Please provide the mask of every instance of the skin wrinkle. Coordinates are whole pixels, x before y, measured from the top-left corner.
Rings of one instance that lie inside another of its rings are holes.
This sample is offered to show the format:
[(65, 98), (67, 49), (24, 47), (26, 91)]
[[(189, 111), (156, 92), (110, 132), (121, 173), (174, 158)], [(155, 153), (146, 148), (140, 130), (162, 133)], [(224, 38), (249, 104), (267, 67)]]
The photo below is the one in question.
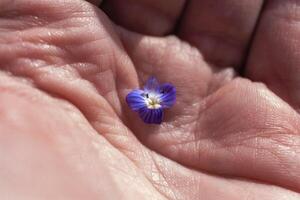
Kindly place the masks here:
[[(208, 110), (212, 107), (217, 103), (221, 101), (222, 99), (219, 98), (219, 99), (215, 97), (217, 95), (219, 97), (225, 97), (225, 93), (226, 95), (230, 95), (234, 90), (230, 90), (226, 88), (230, 86), (235, 84), (232, 83), (235, 82), (242, 80), (243, 81), (248, 81), (248, 80), (237, 78), (236, 78), (232, 80), (233, 81), (227, 84), (222, 87), (221, 87), (213, 93), (206, 97), (203, 101), (204, 103), (202, 104), (203, 106), (200, 111), (198, 115), (200, 118), (201, 114)], [(226, 90), (224, 89), (225, 87), (226, 89)], [(217, 100), (217, 101), (215, 100), (216, 98)]]
[[(50, 42), (46, 42), (40, 39), (33, 41), (32, 40), (21, 37), (23, 35), (20, 31), (19, 33), (19, 37), (12, 38), (11, 40), (12, 41), (5, 44), (7, 45), (11, 45), (22, 44), (19, 46), (23, 47), (26, 46), (27, 47), (23, 49), (29, 50), (28, 49), (28, 47), (38, 47), (35, 49), (40, 50), (42, 50), (39, 48), (44, 46), (48, 48), (45, 48), (45, 50), (46, 50), (50, 49), (48, 47), (52, 47), (54, 49), (50, 52), (43, 52), (40, 54), (45, 53), (53, 53), (57, 51), (59, 52), (57, 53), (63, 53), (63, 51), (59, 51), (58, 50), (62, 49), (56, 45), (50, 43)], [(48, 30), (47, 32), (47, 37), (49, 37)], [(35, 54), (39, 52), (40, 51), (36, 51)], [(26, 53), (28, 53), (28, 51), (23, 52)], [(30, 45), (28, 46), (25, 45)], [(50, 41), (52, 42), (54, 41)]]
[[(61, 95), (66, 98), (68, 99), (68, 97), (62, 94), (64, 92), (62, 91), (58, 93), (57, 94), (57, 95)], [(41, 84), (41, 81), (44, 81), (44, 78), (40, 78), (39, 80), (35, 80), (40, 84)], [(49, 89), (45, 88), (41, 85), (40, 85), (42, 88), (46, 90), (48, 90), (48, 92), (52, 93), (55, 92), (50, 90), (49, 92)], [(76, 106), (76, 102), (72, 101), (70, 99), (68, 100), (74, 103), (75, 103)], [(65, 87), (68, 87), (66, 84)], [(81, 92), (79, 91), (78, 91), (79, 93)], [(75, 92), (74, 90), (73, 92)], [(93, 94), (92, 96), (94, 96)], [(47, 74), (46, 75), (47, 77)], [(80, 109), (80, 106), (79, 107)]]
[[(49, 13), (52, 16), (50, 17), (45, 16), (46, 13), (43, 13), (43, 15), (39, 15), (39, 13), (32, 12), (35, 11), (30, 9), (27, 12), (21, 9), (18, 11), (17, 11), (13, 9), (9, 10), (8, 8), (9, 12), (2, 11), (2, 16), (0, 17), (6, 17), (12, 19), (21, 19), (22, 21), (27, 18), (28, 18), (35, 21), (34, 25), (41, 26), (46, 26), (56, 21), (64, 20), (64, 16), (57, 15), (53, 15), (53, 12)], [(60, 14), (66, 15), (64, 14), (66, 13), (72, 13), (79, 14), (74, 9), (73, 12), (70, 6), (67, 8), (70, 9), (66, 12)], [(87, 13), (89, 12), (84, 11), (78, 12), (80, 13)], [(51, 11), (53, 11), (53, 9), (48, 9), (48, 12)], [(51, 19), (53, 19), (53, 21), (48, 21)], [(19, 8), (17, 7), (19, 6), (15, 5), (16, 8)], [(31, 7), (26, 7), (29, 8)], [(55, 16), (56, 18), (53, 17)]]
[[(181, 134), (177, 134), (179, 135), (179, 137), (174, 134), (169, 133), (170, 136), (169, 136), (167, 141), (163, 143), (161, 141), (160, 147), (162, 150), (162, 152), (167, 151), (168, 151), (169, 147), (171, 149), (173, 149), (177, 147), (183, 146), (187, 144), (192, 144), (192, 145), (196, 144), (198, 140), (196, 140), (193, 138), (197, 135), (193, 134), (192, 134), (188, 136), (185, 136), (182, 134), (187, 132), (189, 131), (177, 131)], [(162, 132), (162, 134), (166, 134), (168, 133)], [(184, 136), (180, 137), (181, 135), (182, 135)], [(181, 139), (178, 139), (179, 138)]]
[[(241, 146), (245, 145), (249, 143), (249, 140), (255, 140), (264, 138), (269, 140), (271, 141), (273, 140), (282, 145), (289, 147), (288, 146), (292, 145), (288, 143), (285, 143), (274, 137), (277, 134), (282, 137), (289, 137), (284, 135), (283, 136), (282, 132), (267, 130), (269, 131), (261, 131), (256, 129), (248, 130), (250, 129), (247, 130), (242, 132), (236, 133), (234, 133), (240, 137), (232, 137), (234, 138), (224, 140), (220, 139), (217, 141), (222, 141), (222, 145), (226, 147), (229, 147), (233, 145), (237, 145)], [(248, 135), (246, 134), (250, 135), (248, 137), (243, 135)], [(204, 139), (211, 139), (209, 138), (201, 138)], [(295, 135), (290, 135), (293, 136)]]
[[(277, 166), (283, 166), (280, 168), (285, 169), (287, 169), (287, 165), (288, 166), (285, 161), (283, 161), (280, 155), (282, 154), (280, 153), (274, 152), (272, 149), (268, 148), (264, 148), (262, 144), (261, 146), (260, 143), (265, 143), (263, 142), (257, 142), (260, 141), (265, 137), (255, 137), (256, 145), (254, 149), (252, 145), (251, 147), (248, 142), (237, 144), (233, 145), (235, 146), (229, 145), (223, 145), (218, 147), (218, 150), (223, 149), (221, 150), (226, 150), (227, 152), (232, 154), (233, 157), (236, 153), (231, 153), (234, 152), (230, 149), (237, 149), (237, 147), (246, 148), (246, 149), (250, 149), (250, 151), (255, 150), (256, 159), (253, 159), (254, 161), (252, 166), (255, 167), (255, 160), (262, 156), (256, 156), (260, 154), (261, 154), (262, 151), (265, 151), (271, 154), (275, 159), (271, 159), (278, 161), (276, 162)], [(261, 183), (272, 184), (272, 182), (266, 182), (262, 180), (258, 179), (254, 179), (248, 178), (246, 179), (251, 180), (257, 181)], [(290, 172), (289, 170), (285, 170), (286, 174), (290, 176), (288, 177), (294, 177)], [(266, 140), (269, 144), (270, 139), (267, 136)], [(276, 145), (272, 145), (274, 146), (278, 145), (276, 140), (275, 143)]]
[[(275, 153), (268, 148), (263, 148), (263, 146), (259, 144), (264, 142), (265, 141), (270, 142), (275, 144), (277, 144), (272, 146), (280, 145), (278, 146), (284, 146), (288, 148), (292, 148), (287, 145), (277, 141), (272, 138), (264, 136), (257, 136), (255, 137), (248, 138), (244, 140), (245, 139), (236, 142), (234, 145), (230, 142), (228, 143), (227, 141), (222, 143), (214, 143), (217, 144), (222, 144), (222, 148), (231, 148), (242, 147), (246, 147), (250, 149), (261, 150), (266, 150), (275, 155)], [(248, 140), (253, 141), (254, 139), (254, 145), (250, 145), (253, 143)], [(259, 142), (259, 141), (263, 141), (263, 142)], [(213, 140), (212, 141), (213, 143)]]
[[(21, 20), (16, 22), (16, 19), (13, 19), (9, 18), (5, 19), (1, 18), (1, 29), (4, 31), (2, 32), (19, 31), (24, 30), (28, 28), (29, 27), (38, 27), (43, 25), (45, 23), (38, 20), (36, 20), (33, 15), (27, 20), (25, 22), (22, 16)], [(35, 20), (37, 21), (34, 21)]]
[[(120, 78), (117, 77), (123, 76), (118, 74), (118, 71), (116, 71), (113, 75), (114, 79), (113, 80), (115, 81), (114, 88), (116, 92), (118, 98), (118, 102), (119, 106), (118, 110), (116, 110), (117, 113), (121, 119), (124, 119), (124, 116), (121, 114), (123, 110), (122, 108), (120, 99), (122, 99), (122, 97), (121, 92), (120, 92), (123, 88), (122, 84), (120, 84), (116, 81)], [(116, 55), (114, 51), (113, 53), (113, 57), (118, 60), (119, 60)], [(131, 59), (127, 57), (125, 57), (128, 59)], [(125, 53), (124, 51), (123, 53)]]
[[(160, 169), (157, 164), (156, 160), (151, 156), (152, 159), (151, 159), (153, 166), (156, 170), (160, 179), (159, 181), (156, 180), (154, 181), (153, 177), (149, 178), (149, 179), (161, 194), (167, 199), (177, 199), (174, 193), (170, 188), (168, 182), (167, 182), (165, 177), (164, 177), (163, 173), (161, 173)], [(162, 188), (167, 188), (165, 192), (164, 190), (159, 187), (162, 186), (164, 187)], [(152, 170), (152, 174), (153, 172), (155, 170)], [(166, 192), (167, 190), (168, 192), (167, 194)], [(155, 171), (154, 173), (156, 173)]]
[[(195, 140), (195, 138), (197, 134), (190, 134), (195, 137), (188, 139), (184, 139), (180, 141), (181, 142), (176, 141), (176, 144), (172, 144), (172, 143), (169, 144), (164, 147), (166, 150), (170, 147), (171, 149), (174, 145), (174, 147), (179, 146), (183, 146), (191, 144), (193, 145), (198, 143), (198, 142), (202, 141), (202, 139), (200, 140)], [(176, 139), (177, 141), (177, 138), (173, 138)]]
[[(77, 40), (77, 37), (71, 39), (73, 40), (66, 39), (71, 37), (68, 36), (71, 35), (76, 35), (76, 31), (75, 31), (74, 27), (66, 27), (62, 30), (59, 28), (51, 27), (53, 28), (47, 27), (38, 27), (40, 28), (34, 27), (36, 28), (32, 28), (21, 31), (18, 31), (18, 37), (14, 37), (19, 39), (21, 38), (26, 41), (35, 43), (36, 44), (43, 44), (59, 46), (70, 43), (74, 46), (82, 45), (83, 44), (87, 45), (95, 42), (99, 42), (102, 40), (106, 40), (107, 38), (108, 37), (99, 38), (87, 37), (92, 39), (82, 42), (80, 42), (80, 40)], [(82, 33), (81, 27), (75, 27), (78, 30)], [(33, 38), (31, 32), (35, 33)]]
[[(111, 68), (99, 68), (98, 65), (92, 64), (89, 63), (88, 65), (84, 64), (87, 66), (83, 66), (84, 70), (82, 70), (82, 65), (80, 65), (77, 67), (76, 68), (80, 73), (82, 78), (87, 79), (85, 80), (90, 80), (91, 83), (93, 83), (94, 87), (98, 89), (96, 90), (103, 96), (107, 96), (109, 93), (117, 91), (116, 90), (115, 86), (116, 84), (114, 80), (117, 80), (113, 77), (114, 75), (114, 73)], [(111, 74), (109, 80), (113, 80), (113, 84), (112, 84), (109, 86), (113, 85), (113, 87), (108, 89), (105, 89), (108, 87), (104, 87), (99, 84), (96, 83), (102, 80), (98, 78), (100, 78), (104, 76), (101, 74), (107, 74), (107, 73)], [(112, 56), (109, 54), (105, 54), (101, 56)], [(99, 85), (98, 87), (96, 86)]]
[(272, 160), (275, 160), (279, 163), (276, 165), (280, 166), (281, 166), (281, 167), (286, 175), (289, 177), (294, 177), (290, 172), (290, 170), (285, 170), (288, 165), (284, 163), (286, 162), (284, 161), (283, 160), (280, 156), (280, 155), (275, 152), (274, 152), (269, 149), (265, 148), (261, 148), (258, 150), (262, 150), (262, 149), (266, 151), (272, 155), (275, 159)]
[[(42, 63), (44, 63), (47, 62), (49, 66), (50, 65), (55, 61), (58, 62), (56, 61), (60, 58), (56, 56), (49, 56), (43, 57), (45, 56), (38, 57), (40, 56), (36, 55), (33, 53), (30, 55), (28, 55), (28, 52), (22, 52), (23, 50), (18, 54), (19, 58), (15, 60), (11, 60), (10, 57), (2, 59), (2, 60), (7, 62), (8, 64), (9, 65), (0, 64), (4, 67), (3, 68), (13, 67), (17, 65), (15, 64), (20, 64), (20, 61), (29, 61), (35, 65), (32, 65), (36, 68), (39, 67), (35, 64), (41, 64), (41, 66), (46, 65)], [(14, 49), (11, 49), (11, 51), (14, 51)], [(0, 50), (1, 52), (1, 48), (0, 46)]]
[[(198, 114), (195, 116), (198, 116), (196, 120), (194, 121), (196, 122), (195, 127), (193, 132), (195, 133), (195, 141), (197, 141), (201, 139), (206, 139), (202, 137), (201, 138), (197, 138), (196, 136), (199, 131), (197, 130), (201, 130), (201, 118), (203, 117), (203, 113), (215, 104), (217, 103), (217, 101), (213, 101), (210, 99), (214, 98), (215, 95), (219, 93), (219, 90), (216, 90), (215, 92), (209, 95), (202, 100), (201, 107), (200, 105), (198, 109)], [(222, 88), (223, 93), (222, 93), (218, 96), (224, 97), (225, 91), (224, 93), (224, 89), (226, 86), (225, 84)], [(223, 99), (218, 99), (218, 101), (221, 101)], [(199, 136), (201, 135), (199, 134), (198, 134)], [(221, 92), (221, 87), (220, 90)], [(213, 103), (210, 102), (212, 101)], [(234, 81), (233, 79), (232, 81)], [(226, 94), (228, 94), (227, 92)]]

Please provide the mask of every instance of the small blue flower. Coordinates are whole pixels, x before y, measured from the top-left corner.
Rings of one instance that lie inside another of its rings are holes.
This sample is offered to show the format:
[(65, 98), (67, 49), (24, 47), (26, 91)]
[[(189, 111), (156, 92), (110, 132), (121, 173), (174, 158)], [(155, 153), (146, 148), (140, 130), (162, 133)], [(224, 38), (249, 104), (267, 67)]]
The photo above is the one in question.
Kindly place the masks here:
[(161, 124), (163, 116), (164, 109), (169, 108), (173, 106), (176, 100), (176, 88), (171, 84), (167, 83), (160, 85), (159, 84), (156, 78), (152, 77), (148, 79), (148, 80), (143, 90), (139, 89), (134, 90), (129, 93), (126, 98), (127, 103), (132, 110), (139, 113), (139, 115), (144, 122), (150, 124)]

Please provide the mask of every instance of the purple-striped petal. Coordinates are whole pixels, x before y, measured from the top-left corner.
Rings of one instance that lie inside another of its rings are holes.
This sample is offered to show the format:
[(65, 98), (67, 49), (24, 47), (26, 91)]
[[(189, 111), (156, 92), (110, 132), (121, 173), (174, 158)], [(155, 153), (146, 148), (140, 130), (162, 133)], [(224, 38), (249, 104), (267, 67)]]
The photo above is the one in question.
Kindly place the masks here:
[(159, 108), (160, 109), (153, 109), (143, 108), (139, 110), (139, 114), (141, 118), (145, 123), (150, 124), (160, 124), (162, 123), (163, 115), (163, 109)]
[(149, 78), (146, 83), (144, 87), (144, 90), (147, 91), (157, 91), (159, 88), (159, 84), (158, 80), (154, 77), (153, 76)]
[(176, 100), (176, 88), (171, 84), (167, 83), (160, 86), (160, 90), (159, 90), (161, 94), (160, 98), (162, 107), (165, 108), (169, 108), (174, 105), (174, 104)]
[(138, 111), (138, 110), (147, 106), (145, 100), (144, 95), (143, 97), (144, 91), (142, 90), (133, 90), (133, 91), (129, 93), (126, 97), (126, 101), (130, 108), (134, 111)]

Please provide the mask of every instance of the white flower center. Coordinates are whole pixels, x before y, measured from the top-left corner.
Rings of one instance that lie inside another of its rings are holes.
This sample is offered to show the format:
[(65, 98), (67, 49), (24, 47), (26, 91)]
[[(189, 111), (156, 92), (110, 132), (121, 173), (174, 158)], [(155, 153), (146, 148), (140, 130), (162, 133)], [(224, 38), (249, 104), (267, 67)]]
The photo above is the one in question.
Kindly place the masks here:
[(161, 107), (160, 103), (161, 103), (159, 96), (155, 94), (151, 93), (147, 93), (145, 96), (145, 98), (146, 104), (148, 109), (157, 109)]

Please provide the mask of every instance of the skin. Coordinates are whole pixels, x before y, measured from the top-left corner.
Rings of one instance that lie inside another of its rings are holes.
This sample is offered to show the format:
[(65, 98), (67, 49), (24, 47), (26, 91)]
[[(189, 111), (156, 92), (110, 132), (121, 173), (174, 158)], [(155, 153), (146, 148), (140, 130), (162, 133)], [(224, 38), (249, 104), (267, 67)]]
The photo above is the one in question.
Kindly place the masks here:
[[(187, 6), (185, 1), (140, 1), (135, 11), (124, 14), (127, 5), (119, 0), (104, 1), (103, 11), (96, 7), (101, 1), (60, 0), (56, 1), (46, 0), (0, 0), (0, 166), (0, 189), (1, 199), (37, 199), (96, 199), (204, 199), (209, 200), (222, 199), (239, 200), (260, 199), (267, 200), (286, 199), (291, 200), (300, 198), (300, 128), (298, 84), (300, 56), (298, 12), (300, 5), (296, 0), (273, 0), (263, 5), (262, 1), (231, 0), (214, 3), (208, 0), (191, 1)], [(178, 93), (176, 105), (165, 113), (164, 123), (159, 126), (145, 124), (126, 106), (125, 97), (132, 89), (140, 87), (150, 75), (154, 75), (162, 82), (169, 82), (175, 85)], [(242, 79), (233, 69), (245, 72)], [(163, 36), (172, 32), (178, 36)], [(138, 11), (142, 17), (135, 21)], [(146, 16), (155, 18), (150, 22)], [(196, 9), (203, 9), (198, 15)]]

